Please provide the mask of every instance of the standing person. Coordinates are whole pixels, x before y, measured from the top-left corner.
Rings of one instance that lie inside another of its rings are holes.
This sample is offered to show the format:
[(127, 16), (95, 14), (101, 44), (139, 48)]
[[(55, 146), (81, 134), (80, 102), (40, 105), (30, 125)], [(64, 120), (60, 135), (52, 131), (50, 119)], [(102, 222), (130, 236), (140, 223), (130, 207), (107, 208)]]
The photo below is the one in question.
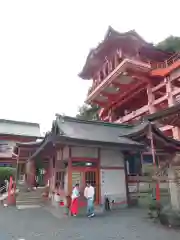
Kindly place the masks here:
[(74, 217), (75, 216), (78, 214), (78, 197), (80, 196), (79, 189), (79, 184), (76, 184), (72, 191), (71, 200), (71, 213)]
[(94, 197), (95, 191), (93, 185), (92, 187), (90, 183), (87, 183), (87, 185), (84, 191), (84, 195), (87, 200), (87, 216), (89, 217), (93, 217), (95, 215), (94, 212)]

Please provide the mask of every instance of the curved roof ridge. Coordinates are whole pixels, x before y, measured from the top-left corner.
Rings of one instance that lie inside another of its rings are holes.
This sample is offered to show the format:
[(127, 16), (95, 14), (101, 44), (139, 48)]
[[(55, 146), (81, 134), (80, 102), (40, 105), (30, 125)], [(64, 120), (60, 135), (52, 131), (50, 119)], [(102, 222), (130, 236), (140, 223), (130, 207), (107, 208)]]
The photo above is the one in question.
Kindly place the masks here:
[(56, 114), (56, 117), (60, 119), (58, 120), (62, 120), (66, 121), (67, 120), (72, 122), (76, 122), (88, 124), (92, 124), (104, 126), (117, 127), (119, 127), (130, 128), (134, 126), (130, 124), (122, 124), (116, 123), (112, 123), (101, 121), (88, 120), (80, 119), (73, 117), (69, 116), (65, 116), (58, 114)]

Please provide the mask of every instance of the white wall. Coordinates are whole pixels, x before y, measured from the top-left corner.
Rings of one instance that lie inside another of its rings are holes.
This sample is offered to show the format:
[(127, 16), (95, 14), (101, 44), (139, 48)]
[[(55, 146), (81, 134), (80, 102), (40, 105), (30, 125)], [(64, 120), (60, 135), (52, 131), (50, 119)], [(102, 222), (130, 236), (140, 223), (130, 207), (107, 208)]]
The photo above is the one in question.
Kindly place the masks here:
[(68, 172), (67, 169), (64, 177), (64, 188), (66, 195), (68, 192)]
[(100, 156), (100, 165), (103, 167), (124, 167), (124, 158), (123, 154), (119, 151), (117, 150), (101, 149)]
[(101, 198), (103, 203), (104, 196), (107, 195), (110, 199), (111, 203), (113, 200), (115, 203), (119, 203), (127, 200), (126, 194), (126, 190), (125, 175), (124, 169), (116, 169), (118, 170), (112, 169), (102, 169), (100, 170), (101, 188)]
[(98, 148), (84, 147), (72, 147), (71, 149), (71, 153), (72, 157), (78, 157), (93, 158), (98, 158)]
[[(100, 169), (101, 197), (103, 203), (104, 196), (107, 195), (112, 203), (113, 200), (115, 203), (119, 203), (125, 201), (127, 201), (126, 192), (126, 183), (125, 179), (124, 162), (124, 158), (123, 154), (119, 151), (117, 150), (101, 149), (100, 160), (101, 171)], [(113, 167), (113, 169), (105, 169), (109, 167)], [(118, 169), (118, 168), (122, 167), (124, 169)]]

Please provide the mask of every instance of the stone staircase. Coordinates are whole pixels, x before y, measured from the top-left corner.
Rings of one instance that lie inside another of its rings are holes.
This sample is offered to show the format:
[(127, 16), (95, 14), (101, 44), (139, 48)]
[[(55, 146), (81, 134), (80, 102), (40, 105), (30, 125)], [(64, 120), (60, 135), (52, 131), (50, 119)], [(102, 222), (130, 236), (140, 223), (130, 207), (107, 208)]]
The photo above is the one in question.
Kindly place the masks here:
[(34, 206), (35, 207), (39, 207), (43, 205), (44, 201), (43, 197), (42, 196), (43, 190), (44, 192), (44, 187), (40, 187), (36, 189), (34, 189), (30, 191), (28, 191), (27, 187), (24, 185), (18, 185), (19, 192), (16, 198), (16, 206), (19, 208), (29, 208)]

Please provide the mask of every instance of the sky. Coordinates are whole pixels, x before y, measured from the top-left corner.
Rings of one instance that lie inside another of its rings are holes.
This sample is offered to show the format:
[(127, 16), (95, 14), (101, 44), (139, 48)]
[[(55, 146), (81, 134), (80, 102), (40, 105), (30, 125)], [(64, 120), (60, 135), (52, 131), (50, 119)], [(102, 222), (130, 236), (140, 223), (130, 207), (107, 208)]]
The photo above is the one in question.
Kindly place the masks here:
[(53, 119), (56, 113), (64, 114), (72, 116), (76, 115), (79, 106), (83, 104), (91, 81), (82, 80), (77, 76), (84, 64), (90, 49), (96, 46), (102, 40), (109, 25), (121, 32), (134, 29), (147, 41), (156, 43), (171, 35), (180, 36), (180, 29), (177, 25), (179, 21), (179, 0), (166, 1), (162, 0), (153, 0), (149, 1), (141, 0), (54, 0), (0, 0), (0, 82), (1, 86), (0, 97), (0, 118), (34, 122), (40, 123), (42, 132), (49, 130)]

